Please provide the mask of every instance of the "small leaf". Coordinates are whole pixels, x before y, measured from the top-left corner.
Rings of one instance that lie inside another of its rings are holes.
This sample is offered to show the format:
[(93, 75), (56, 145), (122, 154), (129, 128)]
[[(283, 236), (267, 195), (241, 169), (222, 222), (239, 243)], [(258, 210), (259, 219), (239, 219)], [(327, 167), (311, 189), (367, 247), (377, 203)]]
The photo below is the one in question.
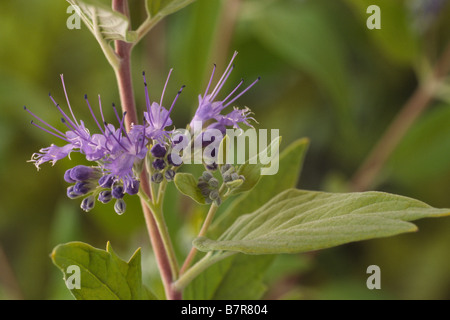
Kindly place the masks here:
[(96, 38), (100, 37), (104, 40), (120, 40), (128, 42), (135, 42), (137, 39), (137, 34), (134, 32), (129, 30), (130, 23), (128, 18), (124, 15), (115, 11), (110, 7), (97, 0), (66, 0), (75, 8), (80, 8), (76, 11)]
[(241, 252), (251, 254), (297, 253), (327, 248), (350, 242), (390, 236), (406, 232), (417, 231), (416, 226), (408, 221), (429, 217), (437, 217), (450, 215), (450, 209), (437, 209), (417, 200), (401, 196), (379, 192), (347, 193), (338, 194), (290, 189), (277, 196), (255, 212), (240, 217), (217, 241), (202, 237), (198, 238), (193, 242), (195, 247), (202, 251), (220, 250)]
[(72, 242), (59, 245), (52, 252), (51, 257), (54, 264), (63, 272), (65, 281), (71, 274), (67, 274), (67, 267), (74, 265), (80, 267), (80, 273), (81, 289), (74, 288), (70, 290), (73, 296), (78, 300), (130, 300), (155, 299), (154, 295), (148, 290), (142, 288), (141, 257), (140, 248), (136, 251), (128, 262), (121, 260), (112, 249), (110, 243), (108, 242), (106, 251), (95, 248), (87, 244), (80, 242)]
[(205, 204), (205, 199), (197, 185), (197, 180), (192, 174), (188, 173), (176, 173), (174, 180), (175, 185), (180, 192), (188, 196), (198, 203), (201, 204)]

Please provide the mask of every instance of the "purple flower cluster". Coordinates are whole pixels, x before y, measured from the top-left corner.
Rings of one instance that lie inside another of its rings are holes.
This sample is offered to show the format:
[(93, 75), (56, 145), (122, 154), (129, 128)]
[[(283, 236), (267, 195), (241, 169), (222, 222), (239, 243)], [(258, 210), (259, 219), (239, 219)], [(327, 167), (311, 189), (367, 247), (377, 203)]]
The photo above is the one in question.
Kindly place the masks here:
[[(50, 98), (61, 115), (61, 121), (65, 127), (64, 131), (59, 130), (36, 115), (26, 107), (23, 108), (38, 121), (30, 121), (33, 125), (49, 133), (65, 142), (64, 146), (51, 145), (33, 154), (31, 160), (38, 170), (43, 163), (49, 162), (53, 165), (59, 160), (69, 156), (73, 152), (78, 152), (84, 155), (87, 161), (95, 162), (95, 166), (85, 166), (79, 165), (66, 171), (64, 179), (71, 184), (66, 191), (69, 198), (84, 197), (81, 204), (82, 210), (89, 211), (94, 207), (96, 199), (104, 204), (116, 198), (114, 209), (118, 214), (122, 214), (126, 207), (123, 198), (125, 194), (133, 195), (139, 192), (139, 179), (145, 157), (151, 158), (151, 179), (153, 183), (159, 183), (164, 179), (172, 181), (176, 173), (176, 166), (171, 160), (170, 147), (178, 142), (171, 140), (172, 131), (166, 129), (173, 124), (170, 114), (184, 86), (179, 91), (168, 110), (163, 105), (163, 98), (172, 70), (170, 70), (159, 103), (150, 101), (145, 74), (143, 74), (145, 87), (146, 109), (143, 115), (144, 125), (133, 124), (128, 132), (125, 128), (126, 113), (120, 115), (113, 103), (113, 108), (117, 122), (116, 126), (105, 121), (100, 96), (98, 97), (100, 120), (96, 115), (86, 95), (85, 100), (94, 121), (99, 131), (92, 135), (83, 121), (76, 118), (70, 104), (62, 74), (61, 79), (69, 112), (64, 111), (50, 94)], [(226, 115), (220, 113), (253, 86), (259, 78), (238, 94), (232, 97), (244, 81), (241, 81), (227, 97), (220, 101), (216, 99), (234, 67), (232, 63), (237, 53), (235, 53), (229, 65), (213, 90), (209, 93), (214, 73), (214, 69), (204, 95), (199, 97), (199, 105), (191, 124), (197, 121), (208, 122), (209, 126), (225, 132), (227, 125), (238, 129), (240, 124), (250, 125), (249, 121), (253, 119), (248, 108), (242, 109), (236, 108)]]
[(239, 93), (235, 95), (236, 91), (241, 87), (244, 81), (242, 79), (239, 83), (223, 100), (216, 100), (217, 97), (234, 68), (233, 62), (238, 52), (235, 52), (229, 64), (212, 91), (210, 93), (211, 86), (215, 72), (217, 66), (214, 66), (208, 85), (203, 96), (199, 94), (199, 105), (193, 118), (190, 124), (192, 128), (195, 121), (201, 121), (202, 123), (213, 122), (207, 127), (217, 129), (225, 133), (226, 127), (240, 128), (239, 124), (242, 123), (251, 127), (250, 120), (256, 121), (251, 115), (251, 112), (249, 108), (239, 109), (235, 107), (232, 111), (225, 115), (221, 114), (222, 111), (233, 103), (259, 81), (260, 78), (257, 79), (246, 88)]

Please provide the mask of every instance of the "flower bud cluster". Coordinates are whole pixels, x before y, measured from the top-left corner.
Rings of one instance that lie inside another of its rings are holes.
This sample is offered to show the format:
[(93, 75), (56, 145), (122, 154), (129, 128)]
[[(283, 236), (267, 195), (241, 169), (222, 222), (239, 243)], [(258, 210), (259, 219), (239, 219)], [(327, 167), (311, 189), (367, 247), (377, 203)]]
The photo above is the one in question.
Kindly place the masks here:
[(212, 173), (208, 171), (204, 171), (202, 175), (199, 179), (197, 185), (201, 192), (207, 204), (210, 204), (214, 202), (219, 207), (222, 201), (219, 190), (220, 185), (219, 180), (214, 177)]
[(136, 194), (139, 189), (139, 180), (134, 180), (130, 181), (126, 191), (125, 191), (123, 183), (110, 174), (104, 175), (99, 167), (91, 167), (79, 165), (66, 171), (64, 175), (65, 182), (72, 183), (74, 184), (67, 188), (67, 196), (72, 199), (84, 197), (81, 203), (81, 207), (84, 211), (88, 212), (94, 209), (96, 197), (99, 202), (106, 204), (110, 202), (113, 199), (115, 199), (114, 209), (116, 213), (120, 215), (124, 213), (126, 209), (126, 204), (123, 198), (126, 193), (132, 195)]
[(168, 181), (173, 181), (176, 174), (175, 168), (177, 165), (173, 163), (170, 152), (168, 152), (167, 147), (160, 143), (153, 145), (150, 151), (153, 160), (151, 164), (152, 169), (154, 172), (151, 177), (152, 182), (157, 184), (161, 183), (165, 178), (167, 182)]

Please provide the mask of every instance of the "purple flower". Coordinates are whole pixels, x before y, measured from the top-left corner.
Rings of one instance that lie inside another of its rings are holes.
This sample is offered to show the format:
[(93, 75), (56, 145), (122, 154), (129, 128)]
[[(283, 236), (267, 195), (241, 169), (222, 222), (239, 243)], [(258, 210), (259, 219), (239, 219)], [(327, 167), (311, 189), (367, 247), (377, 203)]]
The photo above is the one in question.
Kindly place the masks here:
[(139, 187), (138, 178), (133, 170), (136, 165), (143, 161), (147, 153), (147, 147), (148, 141), (145, 134), (146, 126), (134, 125), (128, 133), (124, 127), (125, 112), (121, 118), (113, 104), (114, 111), (119, 124), (117, 129), (111, 124), (106, 123), (103, 114), (100, 97), (99, 98), (99, 106), (102, 124), (98, 121), (86, 95), (85, 99), (91, 114), (100, 132), (91, 135), (84, 122), (76, 119), (68, 99), (63, 77), (61, 74), (62, 83), (68, 106), (70, 117), (50, 95), (51, 99), (62, 116), (61, 121), (69, 131), (63, 132), (52, 126), (37, 116), (25, 107), (25, 110), (38, 120), (39, 124), (32, 121), (32, 124), (66, 142), (64, 146), (60, 147), (53, 144), (49, 147), (41, 149), (38, 153), (33, 154), (31, 161), (39, 170), (41, 163), (50, 162), (54, 165), (57, 161), (70, 155), (71, 152), (78, 152), (84, 155), (88, 161), (98, 162), (96, 167), (77, 166), (65, 172), (65, 180), (70, 183), (79, 182), (68, 192), (72, 197), (76, 194), (93, 192), (99, 184), (101, 188), (109, 188), (116, 183), (123, 184), (123, 192), (136, 194)]
[(233, 97), (235, 93), (243, 83), (243, 80), (233, 89), (231, 93), (222, 100), (216, 100), (217, 97), (229, 76), (234, 68), (233, 62), (238, 52), (235, 52), (228, 66), (213, 90), (209, 93), (216, 67), (215, 65), (204, 95), (199, 95), (199, 105), (193, 118), (190, 124), (192, 128), (195, 122), (200, 121), (204, 123), (207, 121), (213, 120), (217, 121), (217, 125), (215, 122), (215, 128), (225, 132), (225, 126), (232, 126), (235, 128), (240, 128), (238, 123), (243, 123), (251, 127), (248, 120), (255, 120), (248, 115), (252, 114), (248, 108), (242, 109), (235, 109), (226, 115), (222, 115), (221, 112), (227, 107), (233, 103), (261, 79), (259, 78), (239, 93)]
[(164, 138), (169, 138), (169, 132), (165, 130), (165, 128), (172, 125), (172, 121), (170, 117), (170, 114), (176, 102), (184, 87), (183, 85), (175, 97), (169, 110), (162, 106), (164, 95), (172, 70), (172, 68), (168, 75), (161, 97), (159, 104), (155, 102), (150, 102), (147, 83), (145, 75), (143, 72), (145, 91), (147, 112), (144, 112), (144, 117), (146, 124), (145, 134), (147, 138), (155, 140), (160, 143), (164, 143)]

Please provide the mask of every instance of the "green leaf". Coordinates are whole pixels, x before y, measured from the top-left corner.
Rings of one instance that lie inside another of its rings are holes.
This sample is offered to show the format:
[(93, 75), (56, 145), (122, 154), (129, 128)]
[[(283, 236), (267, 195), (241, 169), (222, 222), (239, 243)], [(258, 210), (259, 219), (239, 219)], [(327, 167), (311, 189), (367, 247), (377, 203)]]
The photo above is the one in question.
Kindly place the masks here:
[(163, 17), (173, 13), (181, 9), (195, 1), (196, 0), (146, 0), (146, 9), (149, 17), (153, 18), (158, 16)]
[(81, 289), (74, 288), (70, 290), (73, 296), (79, 300), (128, 300), (155, 299), (154, 295), (147, 289), (142, 286), (141, 259), (141, 253), (139, 248), (127, 263), (117, 256), (108, 241), (106, 251), (95, 248), (87, 244), (80, 242), (71, 242), (59, 245), (53, 250), (51, 257), (54, 264), (63, 272), (65, 281), (73, 274), (67, 272), (69, 266), (78, 266), (80, 270)]
[[(196, 278), (185, 290), (184, 298), (189, 299), (260, 299), (265, 291), (265, 286), (262, 282), (262, 277), (276, 256), (264, 255), (259, 257), (244, 255), (235, 255), (213, 265)], [(262, 176), (259, 183), (251, 190), (237, 197), (233, 202), (220, 216), (210, 229), (208, 235), (218, 235), (222, 233), (241, 215), (255, 210), (271, 199), (275, 195), (284, 190), (295, 186), (299, 177), (304, 157), (309, 143), (308, 139), (299, 139), (288, 146), (280, 155), (279, 172), (275, 175)], [(233, 286), (240, 290), (232, 290)]]
[(266, 255), (262, 256), (253, 256), (250, 261), (246, 255), (238, 255), (227, 258), (213, 265), (199, 275), (194, 281), (194, 285), (188, 286), (184, 292), (183, 298), (189, 300), (231, 300), (251, 300), (261, 298), (266, 290), (266, 286), (262, 282), (266, 270), (272, 262), (272, 257)]
[(97, 0), (66, 0), (75, 8), (79, 8), (78, 13), (86, 25), (98, 40), (102, 39), (105, 40), (120, 40), (128, 42), (136, 42), (137, 36), (135, 32), (129, 30), (130, 23), (128, 18), (124, 15), (113, 10), (112, 8)]
[(217, 240), (211, 240), (205, 237), (196, 238), (193, 243), (196, 248), (202, 251), (220, 250), (242, 252), (248, 254), (262, 254), (299, 253), (327, 248), (350, 242), (390, 236), (406, 232), (417, 231), (416, 226), (408, 221), (429, 217), (438, 217), (450, 215), (450, 209), (437, 209), (417, 200), (401, 196), (378, 192), (352, 193), (329, 193), (289, 189), (277, 196), (255, 212), (242, 216)]
[(175, 185), (180, 192), (188, 196), (198, 203), (201, 204), (205, 204), (205, 199), (197, 185), (197, 180), (192, 174), (188, 173), (176, 173), (174, 180)]

